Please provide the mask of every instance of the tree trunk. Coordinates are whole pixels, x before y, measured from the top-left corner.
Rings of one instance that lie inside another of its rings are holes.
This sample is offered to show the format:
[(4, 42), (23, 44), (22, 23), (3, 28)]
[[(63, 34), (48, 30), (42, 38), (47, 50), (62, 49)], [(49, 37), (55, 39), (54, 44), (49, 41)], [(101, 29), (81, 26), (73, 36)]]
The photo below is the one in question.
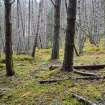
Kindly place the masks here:
[(34, 44), (32, 52), (32, 57), (34, 58), (35, 57), (36, 49), (38, 41), (38, 38), (40, 26), (40, 21), (42, 8), (42, 2), (44, 1), (40, 1), (39, 6), (38, 17), (37, 26), (36, 35), (34, 40)]
[(28, 9), (28, 40), (26, 48), (27, 52), (28, 53), (29, 53), (30, 47), (30, 39), (31, 27), (30, 28), (31, 24), (31, 13), (30, 15), (31, 9), (31, 3), (30, 2), (32, 1), (29, 0)]
[(60, 12), (61, 0), (55, 0), (54, 11), (54, 30), (53, 43), (52, 53), (51, 58), (52, 60), (60, 58), (59, 57), (59, 40), (60, 26)]
[(69, 3), (67, 9), (67, 28), (66, 32), (65, 45), (65, 51), (63, 65), (63, 70), (66, 71), (73, 71), (73, 63), (74, 49), (74, 42), (75, 28), (76, 13), (76, 0), (69, 0)]
[(15, 73), (13, 69), (13, 65), (12, 54), (13, 54), (12, 49), (12, 31), (11, 16), (11, 5), (10, 0), (5, 0), (5, 55), (6, 59), (5, 57), (6, 61), (6, 68), (7, 76), (11, 76), (15, 74), (13, 73)]

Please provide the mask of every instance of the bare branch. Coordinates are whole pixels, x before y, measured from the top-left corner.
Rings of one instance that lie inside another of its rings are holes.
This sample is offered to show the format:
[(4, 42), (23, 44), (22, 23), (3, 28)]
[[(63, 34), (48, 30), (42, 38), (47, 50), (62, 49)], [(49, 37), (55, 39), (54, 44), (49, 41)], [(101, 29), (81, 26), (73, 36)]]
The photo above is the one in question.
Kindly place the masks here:
[(11, 0), (10, 4), (11, 2), (11, 6), (15, 1), (16, 0), (11, 1), (13, 0)]
[(67, 4), (67, 0), (65, 0), (65, 4), (66, 10), (67, 13), (67, 8), (68, 8)]
[(53, 0), (50, 0), (54, 7), (55, 7), (55, 4)]

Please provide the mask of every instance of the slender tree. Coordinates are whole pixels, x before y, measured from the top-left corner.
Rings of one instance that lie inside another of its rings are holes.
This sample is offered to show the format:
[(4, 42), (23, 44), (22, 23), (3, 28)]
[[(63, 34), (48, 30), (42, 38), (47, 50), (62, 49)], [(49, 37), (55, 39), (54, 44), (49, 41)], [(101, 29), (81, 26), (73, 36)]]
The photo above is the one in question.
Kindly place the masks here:
[(43, 1), (44, 0), (40, 1), (39, 5), (38, 16), (37, 26), (36, 35), (34, 41), (34, 43), (32, 53), (32, 57), (34, 58), (35, 57), (36, 49), (38, 43), (36, 42), (38, 42), (38, 38), (40, 26), (40, 21), (42, 9), (42, 5)]
[(54, 30), (53, 41), (53, 45), (51, 58), (52, 60), (60, 58), (59, 57), (59, 40), (60, 26), (60, 12), (61, 0), (55, 0), (55, 2), (56, 3), (52, 2), (54, 6)]
[(69, 2), (67, 8), (67, 28), (66, 32), (65, 45), (65, 51), (63, 65), (63, 70), (66, 71), (73, 71), (73, 63), (74, 49), (74, 42), (75, 28), (76, 14), (76, 1), (78, 0), (69, 0)]
[(30, 42), (30, 38), (31, 26), (30, 28), (31, 24), (31, 13), (30, 15), (31, 11), (31, 1), (29, 0), (29, 2), (28, 6), (29, 4), (28, 9), (28, 39), (27, 48), (27, 52), (29, 53)]
[[(1, 44), (2, 46), (1, 40), (0, 41), (0, 58), (1, 56)], [(0, 39), (1, 39), (1, 24), (0, 26)]]
[(12, 54), (13, 54), (12, 49), (12, 31), (11, 16), (11, 6), (13, 2), (10, 1), (12, 0), (4, 0), (5, 6), (5, 54), (6, 64), (6, 68), (7, 76), (11, 76), (15, 74), (13, 73), (15, 73), (13, 69), (13, 65)]

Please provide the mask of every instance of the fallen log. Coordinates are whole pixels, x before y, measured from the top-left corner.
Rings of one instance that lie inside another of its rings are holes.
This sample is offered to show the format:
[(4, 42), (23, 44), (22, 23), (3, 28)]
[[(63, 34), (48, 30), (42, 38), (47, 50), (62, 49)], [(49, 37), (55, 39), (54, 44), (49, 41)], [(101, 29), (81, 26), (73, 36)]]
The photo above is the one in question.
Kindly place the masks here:
[(74, 69), (81, 69), (92, 70), (96, 70), (105, 68), (105, 64), (99, 64), (97, 65), (84, 65), (74, 66)]
[[(73, 68), (75, 69), (79, 69), (92, 70), (97, 70), (105, 68), (105, 64), (99, 64), (97, 65), (77, 65), (79, 66), (74, 65)], [(53, 69), (59, 68), (62, 66), (60, 65), (52, 65), (48, 68), (51, 70), (55, 70)]]
[(77, 94), (72, 93), (72, 97), (76, 98), (77, 100), (85, 104), (86, 105), (97, 105), (97, 104), (87, 99), (82, 96), (77, 95)]
[(93, 76), (98, 77), (98, 75), (94, 73), (86, 72), (85, 72), (74, 70), (73, 72), (77, 74), (79, 74), (83, 76)]
[(68, 80), (98, 80), (105, 79), (105, 77), (98, 77), (88, 76), (86, 77), (80, 77), (74, 78), (70, 77), (65, 79), (55, 79), (47, 80), (43, 80), (37, 81), (41, 84), (49, 84), (58, 82)]

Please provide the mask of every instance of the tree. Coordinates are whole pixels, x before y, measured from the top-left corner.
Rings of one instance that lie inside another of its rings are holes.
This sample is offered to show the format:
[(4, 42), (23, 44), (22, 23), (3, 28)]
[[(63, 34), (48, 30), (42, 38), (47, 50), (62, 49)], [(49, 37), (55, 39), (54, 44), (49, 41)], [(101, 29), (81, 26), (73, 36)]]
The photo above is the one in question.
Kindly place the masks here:
[(31, 24), (31, 13), (30, 15), (31, 9), (31, 1), (29, 0), (28, 9), (28, 42), (26, 47), (28, 47), (26, 49), (29, 54), (28, 50), (29, 52), (30, 42), (30, 38), (31, 26), (30, 28)]
[(85, 30), (86, 26), (86, 16), (87, 18), (86, 13), (86, 1), (84, 0), (80, 1), (82, 0), (78, 0), (77, 6), (78, 12), (77, 10), (78, 18), (78, 22), (80, 26), (79, 28), (78, 26), (78, 30), (77, 39), (78, 48), (79, 52), (78, 50), (79, 54), (83, 54), (83, 50), (86, 39), (86, 36), (83, 32), (80, 27), (84, 27)]
[[(1, 26), (1, 20), (0, 22), (0, 58), (1, 56), (2, 43), (1, 42), (2, 42), (1, 38), (2, 39)], [(1, 8), (2, 4), (2, 1), (0, 0), (0, 9), (3, 9)], [(1, 16), (1, 11), (0, 14)]]
[(7, 76), (11, 76), (15, 74), (13, 73), (15, 73), (13, 69), (13, 65), (12, 54), (13, 54), (12, 49), (12, 31), (11, 16), (11, 6), (13, 2), (12, 2), (9, 0), (4, 0), (5, 6), (5, 54), (6, 64), (6, 68)]
[[(1, 39), (0, 42), (0, 58), (1, 56), (1, 47), (2, 43), (1, 45)], [(1, 25), (0, 27), (0, 40), (1, 38)]]
[(52, 2), (54, 6), (54, 30), (53, 43), (52, 53), (51, 58), (52, 60), (60, 58), (59, 57), (59, 40), (60, 26), (60, 12), (61, 0), (55, 0), (55, 4), (52, 0)]
[(34, 59), (36, 51), (36, 50), (38, 39), (39, 31), (40, 25), (40, 21), (42, 9), (43, 0), (42, 1), (41, 0), (39, 4), (38, 17), (37, 26), (35, 40), (34, 38), (34, 43), (32, 52), (32, 56)]
[(64, 71), (73, 71), (73, 63), (74, 49), (74, 42), (75, 28), (76, 14), (76, 0), (69, 0), (69, 2), (67, 8), (67, 27), (66, 31), (65, 46), (65, 51), (64, 55), (63, 68)]

